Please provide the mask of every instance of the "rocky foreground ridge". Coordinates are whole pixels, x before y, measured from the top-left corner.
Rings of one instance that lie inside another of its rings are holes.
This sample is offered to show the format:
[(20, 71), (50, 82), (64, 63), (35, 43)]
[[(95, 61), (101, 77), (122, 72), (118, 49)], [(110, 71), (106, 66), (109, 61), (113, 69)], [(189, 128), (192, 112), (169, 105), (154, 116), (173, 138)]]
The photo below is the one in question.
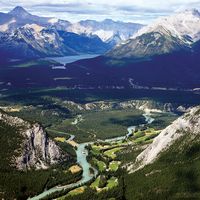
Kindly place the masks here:
[(12, 165), (14, 165), (17, 169), (22, 170), (34, 168), (35, 169), (45, 169), (49, 167), (51, 165), (56, 164), (63, 160), (65, 155), (64, 154), (54, 141), (49, 138), (48, 137), (46, 133), (40, 125), (36, 123), (32, 124), (21, 119), (17, 117), (13, 117), (5, 113), (1, 112), (0, 113), (0, 120), (11, 126), (16, 128), (23, 139), (22, 140), (20, 149), (16, 149), (16, 154), (12, 159)]
[(154, 161), (158, 159), (161, 153), (167, 150), (179, 139), (183, 136), (188, 135), (192, 138), (193, 137), (197, 137), (195, 136), (200, 135), (200, 106), (192, 108), (188, 111), (188, 112), (181, 117), (176, 120), (169, 126), (165, 129), (154, 139), (153, 143), (148, 146), (143, 152), (138, 155), (136, 159), (136, 163), (133, 164), (128, 167), (128, 171), (131, 172), (137, 171), (137, 170), (142, 168), (146, 165), (153, 163)]

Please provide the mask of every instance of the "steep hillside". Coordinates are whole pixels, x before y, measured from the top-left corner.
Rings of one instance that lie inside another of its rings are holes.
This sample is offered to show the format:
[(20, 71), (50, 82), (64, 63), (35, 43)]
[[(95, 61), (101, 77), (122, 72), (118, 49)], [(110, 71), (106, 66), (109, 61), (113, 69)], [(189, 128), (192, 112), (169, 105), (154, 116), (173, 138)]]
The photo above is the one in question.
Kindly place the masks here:
[(32, 58), (48, 56), (53, 56), (72, 55), (77, 54), (76, 51), (66, 46), (63, 42), (63, 40), (59, 35), (56, 30), (51, 29), (51, 30), (36, 24), (30, 24), (32, 25), (27, 24), (27, 25), (21, 27), (10, 33), (6, 33), (1, 36), (0, 39), (0, 54), (6, 56), (4, 57), (13, 58)]
[[(151, 145), (137, 157), (136, 161), (139, 165), (139, 169), (140, 168), (155, 161), (163, 151), (165, 151), (170, 148), (171, 145), (177, 140), (181, 137), (182, 137), (190, 133), (190, 137), (194, 137), (199, 135), (197, 134), (200, 134), (200, 107), (197, 107), (192, 109), (187, 113), (183, 116), (174, 121), (172, 125), (169, 126), (160, 133), (158, 137), (156, 137)], [(131, 168), (130, 166), (130, 170), (131, 172)]]
[(126, 194), (127, 199), (168, 199), (199, 199), (200, 191), (200, 172), (199, 168), (200, 164), (200, 141), (199, 137), (200, 131), (200, 107), (195, 107), (182, 117), (181, 117), (160, 133), (160, 135), (155, 138), (152, 144), (137, 157), (135, 166), (129, 166), (129, 174), (125, 176)]
[(45, 188), (50, 188), (58, 184), (69, 184), (82, 177), (80, 173), (75, 175), (65, 171), (67, 167), (75, 161), (69, 154), (64, 151), (64, 147), (60, 147), (50, 138), (39, 124), (31, 124), (17, 117), (13, 117), (0, 110), (0, 145), (1, 149), (0, 154), (0, 199), (28, 199), (28, 197), (33, 196), (44, 191)]
[(131, 39), (125, 42), (125, 44), (117, 46), (106, 55), (112, 57), (119, 59), (122, 58), (139, 58), (150, 57), (154, 55), (158, 55), (167, 54), (180, 51), (181, 50), (190, 50), (190, 46), (186, 43), (185, 43), (180, 39), (174, 36), (168, 31), (163, 28), (159, 28), (164, 30), (160, 31), (162, 32), (156, 30), (152, 32), (148, 33), (145, 33), (140, 36), (136, 37), (135, 39)]
[(91, 36), (87, 36), (86, 34), (80, 34), (80, 35), (75, 33), (62, 31), (58, 31), (59, 36), (63, 39), (63, 43), (69, 48), (73, 49), (76, 52), (84, 54), (103, 54), (112, 48), (113, 45), (110, 44), (102, 41), (99, 37), (95, 35)]

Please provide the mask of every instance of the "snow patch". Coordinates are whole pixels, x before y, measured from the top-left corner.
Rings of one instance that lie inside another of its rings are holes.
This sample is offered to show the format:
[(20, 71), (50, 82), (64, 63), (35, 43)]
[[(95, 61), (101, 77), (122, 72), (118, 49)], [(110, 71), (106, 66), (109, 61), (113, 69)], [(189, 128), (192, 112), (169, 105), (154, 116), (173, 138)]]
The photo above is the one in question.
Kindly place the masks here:
[(38, 33), (42, 31), (42, 30), (45, 28), (36, 24), (26, 24), (24, 27), (28, 29), (32, 29), (36, 32)]
[(58, 22), (59, 20), (56, 18), (52, 18), (48, 20), (49, 23), (54, 24)]
[(17, 21), (13, 18), (12, 20), (7, 23), (0, 25), (0, 32), (5, 32), (9, 30), (9, 25), (10, 25), (16, 22)]

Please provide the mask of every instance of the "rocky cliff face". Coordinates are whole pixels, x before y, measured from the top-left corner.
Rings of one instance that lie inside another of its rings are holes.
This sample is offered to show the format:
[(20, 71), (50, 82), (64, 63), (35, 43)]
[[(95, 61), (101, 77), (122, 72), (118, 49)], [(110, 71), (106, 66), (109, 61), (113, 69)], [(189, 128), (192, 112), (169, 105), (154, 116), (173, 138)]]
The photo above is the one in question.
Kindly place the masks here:
[(134, 108), (147, 112), (173, 112), (177, 110), (178, 106), (178, 105), (173, 104), (169, 103), (161, 103), (148, 100), (133, 100), (129, 101), (120, 103), (120, 106), (123, 108)]
[(153, 143), (149, 146), (140, 154), (138, 156), (136, 159), (136, 163), (135, 164), (130, 166), (128, 169), (131, 173), (143, 167), (148, 164), (152, 163), (153, 162), (158, 158), (161, 153), (169, 149), (171, 145), (173, 145), (176, 140), (189, 133), (191, 137), (200, 134), (200, 106), (193, 108), (187, 113), (173, 122), (172, 124), (165, 129), (154, 139)]
[(111, 102), (101, 101), (84, 104), (78, 104), (74, 102), (70, 101), (65, 101), (63, 102), (66, 107), (72, 111), (76, 110), (81, 111), (101, 110), (118, 109), (137, 109), (141, 110), (145, 112), (177, 112), (175, 111), (182, 112), (186, 112), (188, 106), (187, 105), (183, 106), (177, 104), (167, 103), (162, 103), (156, 102), (149, 100), (129, 100), (131, 101), (117, 102)]
[(61, 150), (55, 143), (55, 142), (48, 138), (47, 134), (39, 124), (33, 124), (33, 125), (17, 117), (13, 117), (8, 115), (5, 113), (0, 113), (0, 120), (12, 126), (17, 128), (23, 139), (21, 143), (21, 148), (15, 151), (19, 153), (18, 154), (17, 158), (16, 156), (12, 158), (12, 163), (17, 169), (22, 170), (33, 168), (38, 169), (45, 169), (49, 167), (50, 165), (59, 163), (64, 157), (65, 156)]

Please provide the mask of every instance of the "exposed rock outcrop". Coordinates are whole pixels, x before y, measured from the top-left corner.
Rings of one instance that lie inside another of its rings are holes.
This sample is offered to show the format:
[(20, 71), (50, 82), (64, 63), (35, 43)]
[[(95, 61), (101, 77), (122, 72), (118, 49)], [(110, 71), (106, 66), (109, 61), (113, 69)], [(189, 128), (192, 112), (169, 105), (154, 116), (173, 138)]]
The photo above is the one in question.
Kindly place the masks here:
[(154, 139), (153, 143), (146, 148), (143, 152), (138, 155), (136, 159), (136, 163), (130, 166), (129, 166), (128, 170), (129, 172), (133, 172), (145, 166), (146, 165), (151, 163), (155, 161), (163, 151), (166, 151), (170, 146), (174, 144), (175, 141), (183, 136), (187, 134), (196, 135), (196, 134), (200, 134), (200, 106), (193, 108), (187, 113), (173, 122), (172, 124), (165, 129)]
[(33, 168), (38, 169), (45, 169), (49, 167), (50, 165), (59, 163), (61, 161), (65, 158), (67, 157), (56, 144), (55, 142), (48, 138), (47, 134), (39, 124), (32, 124), (21, 119), (17, 117), (12, 117), (5, 113), (0, 113), (0, 120), (8, 124), (13, 127), (17, 128), (18, 132), (22, 135), (21, 147), (20, 149), (16, 149), (16, 152), (18, 152), (18, 156), (13, 156), (12, 161), (12, 163), (17, 169), (21, 170)]
[(115, 102), (100, 101), (89, 103), (84, 104), (80, 104), (70, 101), (65, 101), (63, 102), (65, 106), (69, 109), (73, 111), (76, 110), (82, 111), (99, 110), (119, 109), (129, 109), (133, 108), (141, 110), (147, 112), (149, 111), (154, 112), (177, 112), (175, 111), (182, 112), (186, 112), (188, 105), (183, 106), (183, 105), (174, 104), (170, 103), (161, 103), (149, 100), (129, 100), (131, 101)]

